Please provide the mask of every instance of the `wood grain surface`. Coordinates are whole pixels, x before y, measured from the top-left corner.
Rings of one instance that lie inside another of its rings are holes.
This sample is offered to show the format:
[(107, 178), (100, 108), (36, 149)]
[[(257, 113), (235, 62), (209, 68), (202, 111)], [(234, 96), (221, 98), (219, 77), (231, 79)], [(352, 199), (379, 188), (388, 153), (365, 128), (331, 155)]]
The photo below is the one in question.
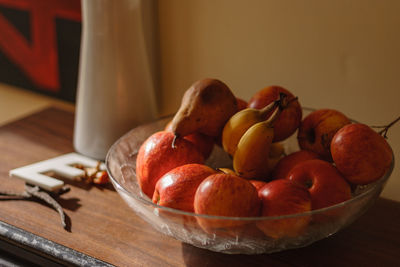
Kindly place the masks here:
[[(81, 184), (70, 184), (71, 191), (57, 198), (67, 214), (71, 226), (68, 232), (61, 227), (58, 214), (52, 209), (40, 202), (13, 200), (0, 200), (0, 220), (12, 225), (116, 266), (212, 266), (400, 266), (400, 203), (380, 198), (366, 213), (350, 226), (333, 236), (304, 248), (266, 255), (228, 255), (209, 251), (188, 245), (158, 233), (133, 213), (112, 187), (88, 186)], [(0, 185), (2, 190), (22, 191), (25, 187), (22, 181), (8, 176), (9, 170), (73, 151), (72, 141), (74, 113), (54, 108), (49, 108), (20, 120), (0, 127)]]

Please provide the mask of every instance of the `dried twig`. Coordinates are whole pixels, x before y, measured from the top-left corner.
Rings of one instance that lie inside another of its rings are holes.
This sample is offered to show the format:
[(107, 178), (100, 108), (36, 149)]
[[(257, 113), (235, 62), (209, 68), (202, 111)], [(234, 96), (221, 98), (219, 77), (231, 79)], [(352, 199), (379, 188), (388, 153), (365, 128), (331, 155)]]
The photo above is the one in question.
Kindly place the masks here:
[(387, 125), (383, 126), (369, 126), (372, 128), (378, 128), (383, 129), (378, 132), (378, 133), (384, 137), (386, 140), (387, 138), (387, 133), (390, 127), (392, 126), (400, 120), (400, 116), (393, 121)]
[[(59, 213), (61, 220), (62, 225), (64, 229), (67, 229), (67, 226), (65, 214), (61, 206), (60, 205), (51, 195), (44, 191), (41, 191), (39, 187), (37, 186), (31, 186), (26, 184), (25, 187), (25, 191), (21, 192), (14, 192), (6, 190), (0, 190), (0, 195), (5, 196), (9, 197), (8, 198), (4, 197), (1, 197), (0, 200), (9, 199), (15, 199), (36, 200), (38, 199), (43, 201), (50, 205), (52, 207)], [(69, 190), (65, 188), (61, 190), (61, 193), (65, 193)]]
[(67, 225), (66, 224), (64, 211), (57, 201), (53, 198), (47, 193), (43, 191), (40, 191), (38, 186), (33, 187), (26, 185), (25, 188), (25, 192), (29, 194), (33, 197), (35, 197), (44, 201), (54, 208), (59, 214), (60, 216), (62, 225), (64, 229), (65, 229)]

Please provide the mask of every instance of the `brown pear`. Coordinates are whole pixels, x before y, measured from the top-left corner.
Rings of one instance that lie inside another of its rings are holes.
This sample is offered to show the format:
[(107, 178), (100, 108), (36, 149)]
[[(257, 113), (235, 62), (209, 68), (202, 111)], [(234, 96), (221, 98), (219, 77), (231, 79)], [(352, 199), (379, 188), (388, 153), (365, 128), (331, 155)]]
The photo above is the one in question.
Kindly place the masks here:
[(237, 110), (237, 99), (226, 84), (216, 79), (207, 78), (195, 82), (184, 94), (180, 108), (172, 120), (171, 128), (176, 137), (181, 137), (196, 132), (202, 133), (206, 135), (216, 137), (220, 135), (225, 124), (229, 119)]

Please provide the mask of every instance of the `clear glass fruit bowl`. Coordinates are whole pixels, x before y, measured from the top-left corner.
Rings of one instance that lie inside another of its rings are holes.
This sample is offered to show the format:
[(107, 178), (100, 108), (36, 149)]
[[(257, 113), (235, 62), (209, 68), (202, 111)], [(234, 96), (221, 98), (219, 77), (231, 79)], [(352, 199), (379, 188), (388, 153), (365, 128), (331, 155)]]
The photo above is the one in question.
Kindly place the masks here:
[[(380, 179), (374, 183), (354, 188), (352, 199), (329, 207), (309, 212), (290, 215), (271, 217), (230, 217), (201, 215), (160, 206), (155, 204), (145, 195), (141, 191), (137, 182), (135, 173), (136, 157), (140, 146), (149, 136), (157, 131), (161, 130), (173, 117), (167, 117), (149, 124), (143, 125), (133, 129), (120, 138), (110, 149), (106, 157), (106, 166), (113, 185), (116, 190), (134, 212), (158, 231), (188, 244), (213, 251), (231, 254), (254, 254), (269, 253), (306, 246), (312, 243), (330, 236), (350, 224), (366, 211), (380, 194), (393, 170), (394, 162), (392, 162), (390, 170)], [(277, 237), (272, 233), (268, 235), (261, 231), (259, 226), (274, 228), (286, 223), (300, 220), (305, 217), (310, 217), (310, 222), (306, 228), (292, 237)], [(219, 146), (215, 145), (213, 151), (206, 164), (214, 168), (231, 167), (231, 160)], [(298, 150), (297, 140), (295, 135), (283, 142), (286, 153), (290, 153)], [(312, 109), (304, 109), (304, 114), (309, 113)]]

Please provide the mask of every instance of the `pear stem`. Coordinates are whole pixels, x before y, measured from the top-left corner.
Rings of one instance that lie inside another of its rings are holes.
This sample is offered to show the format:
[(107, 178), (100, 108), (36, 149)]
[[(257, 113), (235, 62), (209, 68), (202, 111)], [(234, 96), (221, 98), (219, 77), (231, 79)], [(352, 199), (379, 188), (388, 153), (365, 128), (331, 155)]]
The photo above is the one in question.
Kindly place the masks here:
[(177, 138), (179, 138), (179, 135), (177, 134), (175, 134), (171, 144), (171, 146), (174, 150), (176, 147), (175, 143)]
[(298, 100), (298, 97), (295, 97), (289, 100), (287, 100), (287, 95), (283, 93), (280, 93), (279, 98), (261, 109), (260, 108), (260, 113), (261, 117), (263, 117), (273, 110), (275, 107), (279, 105), (283, 109), (287, 107), (290, 103)]
[(371, 128), (384, 128), (378, 132), (381, 135), (386, 139), (388, 138), (387, 135), (389, 128), (399, 121), (400, 120), (400, 116), (393, 121), (387, 125), (385, 126), (371, 126)]
[(274, 101), (275, 105), (273, 106), (278, 106), (274, 111), (272, 115), (270, 116), (266, 122), (267, 124), (271, 125), (272, 128), (273, 126), (273, 125), (276, 120), (279, 116), (282, 111), (283, 110), (288, 106), (287, 95), (286, 95), (282, 93), (281, 92), (280, 97), (278, 100)]
[(269, 104), (261, 109), (260, 110), (260, 115), (263, 117), (273, 110), (278, 104), (278, 101), (280, 100), (275, 100), (277, 101), (274, 101)]

